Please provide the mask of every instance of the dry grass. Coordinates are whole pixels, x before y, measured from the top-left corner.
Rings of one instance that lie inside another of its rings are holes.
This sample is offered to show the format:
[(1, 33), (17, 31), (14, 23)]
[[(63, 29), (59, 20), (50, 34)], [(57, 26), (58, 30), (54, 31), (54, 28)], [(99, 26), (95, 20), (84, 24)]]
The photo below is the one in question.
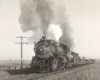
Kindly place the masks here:
[(100, 63), (92, 65), (91, 66), (85, 67), (81, 70), (72, 72), (72, 74), (65, 76), (64, 75), (61, 79), (59, 78), (61, 80), (100, 80)]
[[(90, 66), (85, 66), (81, 68), (67, 72), (61, 73), (63, 74), (55, 75), (54, 79), (51, 79), (49, 78), (45, 80), (100, 80), (100, 63), (95, 63), (97, 64), (88, 65)], [(53, 77), (52, 75), (51, 77)], [(43, 80), (43, 79), (42, 78), (42, 80)]]
[[(84, 66), (74, 69), (70, 70), (55, 74), (46, 76), (41, 78), (35, 79), (38, 80), (100, 80), (100, 63), (97, 63), (93, 64)], [(4, 80), (2, 79), (6, 80), (4, 79), (9, 80), (36, 80), (32, 77), (39, 75), (37, 74), (27, 74), (29, 75), (22, 74), (14, 75), (8, 74), (8, 73), (4, 71), (0, 71), (0, 80)]]
[[(96, 63), (94, 64), (88, 65), (78, 68), (68, 71), (60, 73), (58, 73), (54, 75), (47, 76), (43, 78), (37, 79), (38, 80), (100, 80), (100, 63)], [(34, 80), (34, 79), (33, 78), (33, 80)]]
[(7, 77), (10, 77), (11, 75), (5, 71), (1, 70), (0, 71), (0, 80), (2, 80)]

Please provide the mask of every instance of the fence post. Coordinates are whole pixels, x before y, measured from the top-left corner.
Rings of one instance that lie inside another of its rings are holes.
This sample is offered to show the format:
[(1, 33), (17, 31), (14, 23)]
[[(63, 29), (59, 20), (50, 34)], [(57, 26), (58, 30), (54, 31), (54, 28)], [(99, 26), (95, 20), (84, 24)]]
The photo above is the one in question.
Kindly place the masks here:
[(15, 69), (16, 71), (16, 67), (15, 65)]
[(10, 71), (10, 67), (9, 65), (9, 69)]
[(26, 64), (26, 68), (29, 68), (27, 66)]

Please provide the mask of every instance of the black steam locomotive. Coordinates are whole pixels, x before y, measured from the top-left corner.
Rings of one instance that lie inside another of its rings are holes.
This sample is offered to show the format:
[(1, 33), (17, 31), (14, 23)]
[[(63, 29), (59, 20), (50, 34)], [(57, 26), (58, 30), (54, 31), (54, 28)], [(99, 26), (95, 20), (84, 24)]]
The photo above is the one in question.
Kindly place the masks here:
[(81, 59), (80, 58), (78, 54), (79, 53), (71, 52), (70, 50), (66, 45), (62, 44), (59, 43), (53, 40), (49, 40), (45, 38), (47, 37), (42, 37), (39, 42), (36, 43), (34, 48), (35, 56), (36, 57), (33, 57), (30, 65), (32, 69), (41, 71), (45, 70), (49, 71), (53, 71), (61, 69), (65, 69), (73, 66), (76, 66), (84, 64), (92, 63), (94, 60), (86, 60), (85, 58)]

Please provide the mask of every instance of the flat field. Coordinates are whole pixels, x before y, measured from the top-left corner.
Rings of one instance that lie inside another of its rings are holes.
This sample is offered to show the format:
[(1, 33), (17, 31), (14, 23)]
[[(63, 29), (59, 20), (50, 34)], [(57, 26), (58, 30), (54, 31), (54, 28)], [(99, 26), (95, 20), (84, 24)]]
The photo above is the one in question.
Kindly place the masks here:
[[(1, 70), (0, 73), (0, 80), (100, 80), (100, 62), (95, 62), (97, 63), (87, 65), (73, 69), (69, 70), (54, 74), (51, 74), (47, 76), (42, 77), (35, 79), (33, 78), (40, 75), (40, 73), (32, 73), (24, 74), (26, 73), (16, 74), (12, 74), (8, 71), (5, 71)], [(28, 70), (27, 71), (28, 73)]]
[[(8, 69), (10, 67), (12, 69), (16, 68), (15, 67), (15, 65), (18, 70), (21, 66), (21, 61), (19, 60), (11, 60), (13, 61), (7, 60), (3, 60), (5, 61), (0, 61), (0, 68), (3, 69)], [(23, 67), (25, 68), (27, 65), (28, 67), (31, 61), (29, 60), (23, 60)]]

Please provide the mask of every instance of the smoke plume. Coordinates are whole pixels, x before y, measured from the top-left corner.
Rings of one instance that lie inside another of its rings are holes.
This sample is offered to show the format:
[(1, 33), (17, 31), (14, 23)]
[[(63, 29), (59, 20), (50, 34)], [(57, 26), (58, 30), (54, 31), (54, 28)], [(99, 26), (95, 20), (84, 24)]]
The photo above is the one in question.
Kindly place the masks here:
[[(66, 1), (67, 0), (20, 0), (20, 4), (21, 14), (19, 18), (19, 23), (20, 21), (22, 31), (25, 32), (31, 31), (33, 32), (33, 36), (32, 36), (29, 38), (34, 40), (34, 41), (39, 39), (43, 36), (46, 36), (47, 34), (47, 37), (50, 37), (50, 35), (53, 35), (51, 36), (55, 38), (53, 39), (57, 39), (55, 40), (59, 39), (59, 42), (65, 44), (70, 47), (72, 47), (72, 40), (70, 36), (70, 28), (67, 22), (66, 3), (65, 5)], [(51, 30), (50, 26), (54, 26), (52, 28), (56, 29), (55, 30), (59, 28), (56, 26), (60, 26), (58, 27), (62, 29), (58, 29), (62, 31), (62, 32), (61, 34), (58, 30), (57, 34), (54, 33), (54, 34), (50, 34), (50, 32), (47, 32)], [(56, 25), (57, 24), (59, 25)]]
[(48, 28), (47, 35), (46, 35), (48, 39), (52, 39), (57, 41), (58, 43), (60, 38), (62, 35), (62, 29), (61, 29), (59, 24), (50, 24)]

